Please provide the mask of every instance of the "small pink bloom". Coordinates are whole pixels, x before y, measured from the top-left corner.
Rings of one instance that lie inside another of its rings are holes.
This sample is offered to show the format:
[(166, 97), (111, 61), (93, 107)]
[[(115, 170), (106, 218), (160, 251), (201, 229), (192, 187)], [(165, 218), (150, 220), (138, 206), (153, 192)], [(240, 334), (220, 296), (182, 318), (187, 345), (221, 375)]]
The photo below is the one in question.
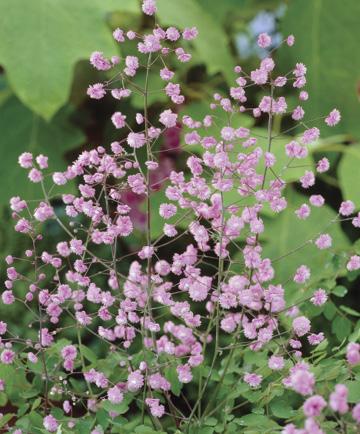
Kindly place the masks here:
[(258, 37), (257, 43), (259, 47), (264, 48), (266, 48), (270, 46), (271, 44), (271, 37), (266, 33), (261, 33)]

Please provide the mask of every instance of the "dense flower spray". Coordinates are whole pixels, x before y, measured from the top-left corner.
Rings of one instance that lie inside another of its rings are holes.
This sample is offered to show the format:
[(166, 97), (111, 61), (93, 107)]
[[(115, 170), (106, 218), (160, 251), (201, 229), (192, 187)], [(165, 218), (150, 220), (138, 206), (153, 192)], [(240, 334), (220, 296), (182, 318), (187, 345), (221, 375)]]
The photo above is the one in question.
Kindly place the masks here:
[[(38, 334), (34, 341), (15, 338), (3, 320), (0, 324), (2, 340), (1, 364), (14, 364), (36, 375), (40, 372), (44, 383), (42, 404), (44, 413), (43, 426), (48, 432), (56, 432), (60, 424), (77, 433), (73, 408), (81, 402), (91, 413), (104, 410), (114, 419), (131, 405), (138, 405), (160, 431), (163, 418), (173, 419), (175, 427), (188, 428), (216, 411), (205, 398), (216, 369), (221, 368), (213, 394), (217, 395), (229, 368), (236, 362), (239, 367), (235, 381), (253, 389), (262, 388), (267, 370), (273, 371), (274, 384), (295, 391), (303, 408), (304, 428), (298, 429), (291, 423), (283, 427), (283, 433), (323, 433), (321, 426), (327, 414), (339, 421), (346, 414), (348, 427), (360, 422), (360, 408), (349, 404), (347, 386), (339, 383), (331, 392), (317, 389), (316, 375), (302, 347), (319, 345), (325, 338), (322, 332), (316, 333), (300, 306), (288, 304), (286, 294), (287, 283), (277, 280), (272, 259), (263, 255), (263, 240), (265, 232), (264, 209), (276, 216), (287, 208), (285, 174), (308, 156), (309, 148), (320, 136), (319, 126), (305, 125), (303, 102), (307, 100), (305, 64), (297, 63), (287, 75), (277, 75), (272, 54), (260, 61), (259, 68), (247, 73), (239, 65), (234, 68), (236, 79), (227, 97), (216, 93), (203, 120), (178, 115), (178, 107), (186, 102), (180, 86), (175, 82), (172, 57), (181, 63), (191, 61), (191, 55), (185, 50), (198, 33), (196, 27), (183, 29), (156, 27), (151, 33), (140, 35), (132, 31), (114, 30), (113, 37), (120, 44), (130, 40), (137, 43), (138, 55), (105, 57), (99, 50), (90, 55), (90, 64), (99, 71), (113, 71), (112, 79), (90, 85), (87, 94), (96, 101), (106, 97), (123, 100), (135, 93), (143, 97), (144, 107), (133, 122), (123, 112), (115, 111), (110, 120), (122, 139), (81, 153), (65, 172), (50, 172), (51, 162), (43, 155), (35, 156), (27, 152), (19, 156), (19, 163), (28, 173), (29, 181), (41, 185), (45, 197), (35, 205), (17, 197), (10, 199), (15, 229), (29, 238), (29, 247), (22, 258), (7, 256), (7, 278), (2, 296), (3, 304), (23, 303), (32, 313)], [(186, 171), (177, 171), (166, 166), (166, 150), (158, 146), (162, 136), (180, 127), (183, 131), (183, 150), (187, 152)], [(129, 193), (146, 204), (145, 238), (137, 251), (123, 255), (120, 239), (132, 236), (137, 224), (127, 200)], [(320, 250), (333, 248), (332, 237), (325, 230), (336, 221), (349, 218), (358, 228), (360, 216), (352, 217), (356, 206), (351, 201), (343, 201), (336, 220), (324, 223), (324, 232), (311, 235), (304, 243)], [(170, 104), (155, 120), (149, 120), (149, 71), (157, 71)], [(104, 343), (116, 361), (110, 372), (95, 363), (82, 341), (85, 331)], [(272, 124), (277, 115), (290, 115), (298, 128), (298, 139), (279, 144)], [(259, 144), (257, 134), (233, 121), (245, 112), (266, 120), (268, 127), (265, 148)], [(244, 346), (255, 353), (266, 350), (267, 365), (251, 369), (234, 358), (235, 349)], [(196, 368), (207, 367), (199, 382), (197, 394), (182, 398), (188, 407), (185, 413), (173, 400), (181, 394), (175, 389), (193, 381)], [(152, 235), (152, 197), (161, 187), (166, 197), (159, 206), (157, 219), (163, 219), (163, 233), (156, 240)], [(330, 162), (323, 157), (314, 169), (306, 166), (298, 182), (306, 190), (316, 183), (316, 173), (327, 172)], [(57, 223), (65, 236), (49, 252), (42, 249), (48, 221)], [(299, 221), (310, 218), (313, 208), (325, 205), (323, 196), (313, 195), (293, 213)], [(62, 194), (63, 214), (54, 208), (53, 188), (66, 185), (77, 179), (77, 192)], [(300, 262), (290, 280), (299, 287), (308, 283), (313, 270)], [(327, 302), (327, 290), (315, 287), (302, 304), (320, 306)], [(345, 351), (349, 370), (360, 363), (360, 345), (351, 341)], [(157, 255), (162, 246), (183, 239), (183, 247), (166, 260)], [(253, 86), (261, 86), (264, 94), (258, 105), (248, 107), (247, 90)], [(296, 89), (299, 100), (293, 107), (281, 93), (286, 85)], [(142, 11), (152, 17), (158, 9), (154, 0), (143, 0)], [(323, 121), (330, 127), (340, 122), (340, 112), (334, 108)], [(360, 269), (360, 256), (352, 255), (347, 261), (348, 270)], [(280, 168), (273, 148), (280, 147), (288, 162)], [(259, 34), (258, 45), (263, 48), (271, 46), (271, 36)], [(122, 272), (121, 261), (130, 255), (133, 260), (127, 273)], [(60, 340), (70, 327), (75, 331), (73, 342)], [(63, 414), (51, 412), (55, 401), (61, 403)], [(291, 34), (281, 45), (291, 47), (296, 41)], [(23, 274), (23, 263), (34, 268), (31, 275)], [(139, 72), (144, 73), (142, 86), (133, 80)], [(50, 365), (48, 356), (60, 357), (57, 366)], [(71, 379), (84, 382), (84, 389), (79, 391)], [(212, 274), (206, 271), (216, 260)], [(96, 426), (91, 433), (104, 432)], [(225, 365), (220, 362), (225, 353), (227, 357)], [(27, 288), (25, 295), (19, 290), (20, 286)]]

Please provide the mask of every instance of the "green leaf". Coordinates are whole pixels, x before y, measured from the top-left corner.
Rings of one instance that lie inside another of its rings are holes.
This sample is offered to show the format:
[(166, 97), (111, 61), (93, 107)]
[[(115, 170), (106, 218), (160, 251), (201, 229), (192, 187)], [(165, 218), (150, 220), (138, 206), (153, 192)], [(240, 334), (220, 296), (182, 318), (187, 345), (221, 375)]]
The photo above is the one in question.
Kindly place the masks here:
[(20, 367), (16, 369), (16, 368), (10, 365), (0, 364), (0, 378), (4, 379), (5, 383), (5, 392), (11, 402), (15, 404), (24, 400), (24, 394), (31, 388), (30, 383), (26, 379), (25, 374), (25, 370)]
[(90, 362), (96, 364), (97, 360), (97, 356), (96, 355), (91, 349), (84, 345), (80, 345), (80, 350), (84, 357), (85, 358)]
[(341, 304), (340, 309), (343, 311), (348, 314), (352, 316), (359, 317), (360, 317), (360, 312), (357, 311), (347, 306)]
[(283, 419), (287, 419), (293, 416), (294, 415), (294, 411), (291, 406), (290, 403), (283, 398), (279, 399), (275, 399), (270, 402), (270, 408), (275, 417)]
[(177, 373), (175, 367), (170, 367), (165, 369), (165, 378), (170, 382), (171, 386), (171, 392), (177, 396), (180, 396), (181, 391), (183, 384), (179, 381)]
[(341, 285), (338, 285), (330, 292), (338, 297), (344, 297), (347, 293), (348, 292), (347, 288)]
[(110, 31), (105, 24), (106, 13), (117, 9), (134, 11), (139, 10), (136, 2), (129, 0), (75, 0), (34, 0), (30, 2), (19, 0), (3, 0), (0, 4), (0, 39), (8, 42), (0, 44), (0, 62), (5, 68), (10, 85), (24, 104), (46, 119), (50, 119), (68, 99), (73, 75), (74, 65), (81, 59), (87, 59), (91, 53), (96, 50), (102, 51), (107, 55), (116, 54), (116, 46)]
[(42, 401), (42, 399), (41, 398), (37, 398), (33, 403), (31, 409), (31, 411), (33, 411), (37, 409), (40, 405)]
[(269, 429), (267, 428), (275, 429), (279, 427), (279, 425), (274, 421), (270, 419), (266, 416), (259, 414), (249, 414), (245, 416), (244, 416), (239, 419), (237, 419), (237, 423), (240, 425), (254, 428), (263, 429)]
[(91, 418), (82, 418), (76, 422), (76, 432), (78, 432), (80, 434), (87, 434), (92, 431), (91, 430), (95, 423), (95, 419)]
[(339, 180), (343, 195), (346, 199), (351, 200), (355, 203), (358, 208), (360, 201), (360, 197), (359, 190), (358, 186), (360, 185), (360, 172), (359, 168), (360, 164), (360, 144), (354, 144), (343, 148), (346, 149), (345, 150), (340, 161), (337, 172)]
[(204, 424), (208, 426), (213, 426), (217, 425), (218, 421), (215, 417), (209, 417), (204, 420)]
[(163, 24), (172, 24), (182, 28), (196, 26), (199, 31), (199, 35), (193, 42), (197, 52), (197, 58), (205, 62), (208, 68), (208, 72), (211, 74), (219, 72), (223, 72), (227, 80), (230, 82), (235, 78), (232, 72), (233, 64), (233, 60), (228, 45), (228, 40), (224, 31), (215, 19), (207, 12), (206, 8), (202, 8), (195, 0), (177, 0), (175, 3), (168, 0), (158, 0), (158, 15)]
[(330, 301), (326, 303), (324, 309), (324, 315), (326, 319), (331, 320), (333, 319), (336, 313), (336, 306)]
[(144, 425), (140, 425), (135, 428), (134, 432), (140, 434), (155, 434), (157, 433), (162, 434), (166, 434), (162, 431), (159, 431), (155, 430), (152, 428), (148, 426)]
[(7, 423), (16, 415), (12, 413), (9, 413), (5, 414), (1, 417), (0, 422), (0, 428), (1, 428), (7, 424)]
[(340, 341), (346, 337), (351, 333), (352, 327), (352, 322), (347, 319), (337, 315), (332, 323), (332, 331)]
[(6, 393), (2, 392), (0, 392), (0, 407), (4, 407), (6, 404), (8, 400)]
[(41, 153), (49, 156), (49, 166), (53, 171), (64, 170), (66, 166), (63, 156), (65, 152), (80, 144), (84, 139), (84, 134), (69, 122), (67, 110), (63, 110), (55, 117), (51, 123), (47, 123), (20, 103), (16, 98), (12, 97), (1, 107), (0, 126), (0, 148), (2, 157), (0, 163), (0, 170), (2, 174), (2, 180), (0, 188), (1, 204), (7, 203), (11, 196), (18, 195), (26, 199), (38, 199), (43, 197), (40, 186), (31, 182), (27, 179), (27, 171), (19, 167), (17, 163), (18, 157), (23, 151), (32, 152), (35, 156)]
[[(340, 2), (336, 0), (293, 0), (288, 3), (287, 11), (282, 24), (282, 31), (283, 35), (294, 34), (296, 38), (295, 46), (290, 48), (284, 47), (281, 52), (284, 69), (289, 70), (289, 66), (298, 62), (303, 62), (308, 66), (307, 80), (308, 78), (307, 89), (310, 95), (309, 103), (305, 104), (306, 120), (326, 115), (335, 107), (342, 112), (342, 122), (331, 133), (350, 132), (355, 135), (360, 136), (359, 111), (359, 102), (357, 93), (360, 65), (360, 56), (353, 54), (358, 52), (358, 41), (360, 37), (360, 29), (358, 17), (360, 16), (360, 1), (344, 0)], [(351, 58), (351, 67), (345, 67), (349, 62)]]
[(102, 402), (102, 406), (105, 410), (110, 411), (116, 412), (118, 414), (124, 414), (128, 411), (129, 407), (128, 403), (125, 401), (122, 402), (118, 404), (114, 404), (107, 400), (105, 400)]
[(360, 401), (360, 381), (348, 381), (344, 383), (347, 387), (348, 387), (349, 391), (348, 401), (351, 403), (356, 403)]

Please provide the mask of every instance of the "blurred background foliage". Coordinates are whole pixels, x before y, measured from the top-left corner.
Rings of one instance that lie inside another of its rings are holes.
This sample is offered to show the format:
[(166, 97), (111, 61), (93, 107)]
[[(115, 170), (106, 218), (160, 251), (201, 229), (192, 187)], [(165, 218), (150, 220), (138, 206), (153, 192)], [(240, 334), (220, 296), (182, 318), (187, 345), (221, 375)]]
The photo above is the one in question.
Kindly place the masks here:
[[(292, 49), (285, 48), (275, 55), (281, 71), (286, 72), (297, 62), (304, 62), (308, 68), (308, 90), (311, 98), (305, 104), (305, 123), (326, 114), (335, 106), (342, 112), (343, 120), (335, 129), (329, 130), (322, 126), (322, 138), (313, 146), (307, 164), (312, 165), (324, 153), (332, 163), (332, 171), (319, 176), (319, 182), (308, 194), (321, 193), (327, 200), (328, 205), (313, 216), (312, 222), (295, 222), (294, 208), (307, 199), (292, 183), (297, 175), (296, 170), (288, 173), (286, 179), (289, 183), (287, 194), (291, 206), (276, 219), (265, 210), (268, 225), (266, 255), (275, 259), (294, 249), (319, 229), (314, 227), (313, 220), (321, 226), (334, 217), (342, 199), (347, 197), (360, 206), (360, 102), (360, 53), (358, 48), (360, 36), (360, 2), (355, 0), (157, 0), (159, 25), (197, 26), (200, 34), (192, 49), (192, 62), (178, 66), (175, 81), (180, 82), (188, 102), (179, 110), (200, 119), (208, 110), (208, 103), (214, 91), (224, 93), (235, 77), (233, 67), (238, 64), (249, 72), (267, 53), (256, 46), (257, 35), (264, 31), (272, 35), (274, 47), (291, 32), (297, 41)], [(97, 50), (109, 55), (119, 54), (120, 47), (112, 38), (111, 31), (117, 27), (141, 32), (153, 26), (153, 21), (143, 17), (137, 0), (0, 0), (0, 171), (1, 175), (0, 192), (0, 254), (2, 258), (10, 251), (20, 252), (25, 242), (10, 229), (10, 213), (7, 206), (10, 196), (17, 195), (30, 200), (41, 198), (41, 192), (27, 181), (25, 172), (16, 167), (18, 155), (23, 152), (43, 153), (50, 156), (50, 170), (62, 170), (82, 150), (99, 145), (108, 146), (116, 137), (109, 118), (116, 109), (126, 112), (129, 118), (143, 107), (140, 98), (135, 94), (124, 104), (110, 98), (100, 101), (90, 100), (85, 93), (89, 84), (104, 80), (106, 76), (92, 69), (88, 61), (91, 52)], [(299, 262), (310, 264), (314, 270), (314, 279), (333, 289), (339, 282), (345, 284), (335, 291), (335, 297), (346, 297), (340, 305), (351, 306), (350, 314), (331, 302), (325, 310), (319, 309), (313, 315), (323, 314), (331, 320), (340, 311), (340, 321), (329, 331), (340, 341), (350, 332), (360, 316), (356, 309), (357, 274), (352, 274), (345, 279), (342, 264), (344, 256), (320, 252), (310, 245), (308, 250), (288, 257), (276, 264), (279, 281), (287, 282)], [(162, 162), (162, 173), (183, 166), (185, 158), (179, 154), (182, 136), (176, 131), (166, 133), (162, 146), (169, 150)], [(351, 225), (332, 225), (331, 233), (337, 247), (353, 253), (360, 251), (357, 233)], [(144, 217), (142, 202), (130, 195), (128, 201), (134, 206), (138, 232), (121, 246), (124, 254), (141, 246)], [(150, 115), (156, 116), (168, 102), (162, 92), (154, 92), (150, 97), (151, 108)], [(153, 197), (154, 223), (152, 237), (158, 237), (163, 224), (156, 216), (163, 196), (160, 192)], [(266, 126), (242, 114), (240, 121), (241, 126), (255, 127), (260, 136)], [(284, 146), (290, 135), (281, 135), (274, 150), (280, 166)], [(275, 125), (278, 133), (292, 128), (291, 118), (277, 118)], [(150, 78), (150, 87), (158, 91), (163, 85), (155, 72)], [(13, 315), (14, 323), (21, 331), (16, 308), (12, 306), (5, 315)], [(53, 242), (60, 234), (52, 223), (48, 225)], [(250, 94), (250, 102), (257, 103), (262, 96), (258, 90)], [(290, 106), (296, 105), (296, 96), (289, 93), (287, 97)], [(133, 49), (131, 45), (121, 48), (128, 55)], [(171, 249), (162, 252), (163, 258), (173, 254)], [(301, 294), (294, 292), (291, 296), (295, 302)], [(126, 272), (129, 264), (125, 262), (121, 265)], [(296, 136), (296, 129), (288, 133)]]

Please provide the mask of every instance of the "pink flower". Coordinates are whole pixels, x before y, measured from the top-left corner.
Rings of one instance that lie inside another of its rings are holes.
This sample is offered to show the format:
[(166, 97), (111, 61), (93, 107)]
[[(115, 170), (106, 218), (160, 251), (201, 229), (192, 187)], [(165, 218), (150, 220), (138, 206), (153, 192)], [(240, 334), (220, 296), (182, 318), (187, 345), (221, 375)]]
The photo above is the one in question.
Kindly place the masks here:
[(51, 345), (53, 343), (54, 339), (52, 335), (53, 334), (50, 334), (48, 329), (46, 328), (42, 328), (40, 332), (39, 330), (39, 339), (42, 346), (47, 347)]
[(102, 52), (100, 52), (96, 51), (91, 54), (90, 58), (90, 62), (94, 68), (98, 69), (99, 70), (109, 70), (112, 66), (109, 60), (105, 59)]
[(321, 332), (317, 334), (311, 333), (307, 338), (310, 345), (319, 345), (325, 338), (324, 334), (325, 333)]
[(152, 257), (154, 253), (154, 248), (151, 246), (144, 246), (140, 251), (138, 254), (138, 256), (142, 259), (147, 259)]
[(160, 400), (155, 398), (146, 398), (145, 401), (146, 405), (148, 405), (150, 409), (151, 414), (156, 417), (160, 419), (163, 415), (165, 411), (165, 407), (161, 404), (160, 405)]
[(118, 42), (123, 42), (125, 41), (124, 32), (122, 29), (118, 28), (116, 28), (113, 32), (113, 38)]
[(313, 128), (306, 130), (303, 135), (301, 140), (303, 144), (308, 144), (318, 139), (320, 135), (320, 132), (318, 128), (314, 127)]
[(314, 292), (313, 296), (310, 300), (314, 305), (319, 306), (323, 305), (326, 301), (327, 301), (328, 297), (325, 290), (321, 289), (319, 289)]
[(125, 119), (126, 121), (126, 116), (124, 115), (120, 112), (116, 112), (112, 115), (111, 119), (114, 125), (117, 129), (123, 128), (126, 124)]
[(299, 95), (299, 99), (303, 101), (306, 101), (308, 98), (308, 93), (305, 91), (301, 91)]
[(344, 216), (348, 216), (352, 214), (355, 210), (355, 206), (353, 202), (349, 200), (342, 202), (339, 209), (339, 213)]
[(55, 172), (52, 177), (53, 181), (56, 185), (65, 185), (67, 183), (67, 179), (65, 175), (63, 173), (59, 172)]
[(266, 48), (270, 46), (271, 44), (271, 37), (266, 33), (263, 33), (259, 34), (257, 42), (258, 46), (262, 48)]
[(166, 67), (160, 70), (160, 76), (164, 81), (168, 81), (172, 79), (174, 75), (174, 72), (173, 72)]
[(308, 370), (308, 365), (304, 363), (299, 363), (292, 368), (290, 374), (289, 383), (290, 387), (298, 393), (304, 396), (312, 394), (315, 383), (315, 378), (313, 374)]
[(342, 384), (338, 384), (335, 386), (335, 390), (334, 392), (330, 394), (329, 403), (330, 407), (335, 411), (341, 414), (343, 414), (347, 413), (348, 409), (347, 399), (348, 397), (348, 390), (346, 386)]
[(26, 202), (27, 201), (21, 200), (21, 198), (17, 196), (16, 197), (12, 197), (10, 200), (10, 206), (13, 211), (20, 212), (24, 209), (25, 209), (27, 205)]
[(51, 415), (47, 415), (43, 420), (43, 425), (47, 431), (52, 432), (56, 432), (58, 428), (58, 423), (56, 419)]
[(0, 359), (3, 364), (12, 364), (15, 358), (15, 352), (9, 349), (4, 349), (6, 350), (3, 350), (0, 356)]
[(167, 128), (171, 128), (176, 126), (177, 119), (178, 115), (175, 113), (174, 113), (169, 109), (164, 111), (160, 114), (160, 122)]
[(294, 319), (293, 322), (292, 326), (297, 336), (301, 337), (310, 331), (310, 326), (311, 324), (309, 319), (304, 316), (301, 316)]
[(360, 227), (360, 213), (358, 213), (357, 217), (353, 218), (352, 223), (353, 226), (356, 227)]
[(116, 226), (119, 232), (119, 235), (125, 237), (130, 235), (133, 231), (133, 224), (129, 216), (119, 216), (117, 220), (116, 221)]
[(144, 384), (144, 378), (142, 373), (138, 370), (136, 370), (128, 375), (127, 383), (127, 387), (130, 392), (135, 392), (142, 388)]
[(77, 355), (77, 350), (75, 346), (73, 345), (66, 345), (61, 351), (61, 355), (64, 360), (72, 360), (76, 359)]
[(175, 237), (177, 234), (178, 233), (174, 225), (169, 224), (165, 224), (163, 230), (165, 235), (169, 237)]
[(320, 249), (322, 250), (325, 249), (330, 248), (332, 244), (332, 239), (330, 235), (328, 234), (321, 234), (315, 241), (316, 246)]
[(195, 301), (203, 301), (207, 298), (209, 290), (210, 290), (211, 286), (211, 277), (206, 276), (202, 276), (197, 278), (194, 282), (190, 284), (189, 289), (189, 294), (191, 299)]
[(39, 207), (35, 209), (34, 214), (35, 219), (41, 222), (43, 222), (50, 218), (54, 216), (54, 211), (52, 207), (46, 203), (44, 202), (40, 202)]
[(284, 368), (284, 359), (282, 356), (278, 356), (274, 355), (270, 357), (268, 363), (269, 368), (273, 370), (280, 370)]
[(143, 12), (147, 15), (151, 16), (155, 14), (157, 10), (156, 3), (156, 1), (154, 0), (143, 0), (142, 7)]
[(310, 208), (308, 205), (304, 204), (302, 204), (299, 209), (296, 210), (295, 213), (299, 219), (305, 220), (305, 219), (309, 217), (310, 213)]
[(148, 382), (151, 388), (155, 390), (162, 390), (167, 391), (171, 389), (171, 385), (161, 374), (157, 373), (153, 374), (148, 377)]
[(48, 168), (48, 157), (43, 155), (44, 154), (41, 154), (36, 157), (36, 161), (40, 168), (40, 169), (44, 169)]
[(1, 321), (0, 322), (0, 335), (4, 335), (6, 333), (7, 329), (7, 324), (5, 322)]
[(360, 343), (351, 342), (347, 345), (346, 352), (346, 358), (349, 364), (353, 366), (358, 365), (360, 362)]
[(127, 142), (130, 147), (134, 148), (138, 148), (142, 147), (146, 143), (146, 139), (144, 134), (142, 133), (136, 133), (130, 132), (127, 138)]
[(307, 70), (306, 66), (302, 63), (296, 63), (295, 69), (294, 69), (293, 73), (295, 77), (300, 77), (305, 75), (307, 71)]
[(192, 375), (190, 366), (186, 364), (187, 365), (178, 365), (176, 369), (178, 374), (178, 378), (181, 383), (187, 383), (191, 382), (192, 378), (193, 378)]
[(315, 183), (315, 177), (313, 172), (311, 171), (306, 171), (305, 173), (300, 179), (301, 184), (304, 189), (308, 188), (314, 185)]
[(33, 168), (34, 169), (31, 169), (28, 175), (29, 180), (34, 183), (38, 183), (42, 181), (43, 180), (43, 176), (41, 171), (37, 169)]
[(118, 386), (113, 386), (115, 387), (110, 388), (107, 393), (108, 399), (111, 403), (116, 404), (121, 403), (123, 400), (123, 394)]
[(315, 395), (309, 398), (304, 402), (303, 409), (305, 416), (310, 417), (314, 417), (319, 416), (321, 412), (326, 406), (326, 402), (322, 396), (318, 395)]
[(33, 164), (33, 156), (32, 154), (28, 152), (24, 152), (19, 156), (18, 161), (19, 165), (23, 168), (31, 168)]
[(316, 207), (320, 207), (324, 205), (325, 201), (325, 199), (320, 195), (311, 195), (309, 200), (311, 204), (312, 205)]
[(310, 277), (310, 270), (307, 266), (303, 265), (296, 270), (296, 272), (294, 278), (294, 282), (299, 283), (305, 283)]
[(30, 352), (27, 354), (28, 360), (32, 363), (37, 363), (38, 359), (38, 358), (34, 353)]
[(317, 172), (319, 173), (323, 173), (329, 170), (330, 166), (329, 160), (325, 157), (321, 159), (320, 159), (317, 164)]
[(174, 27), (169, 27), (166, 31), (166, 38), (171, 41), (177, 41), (180, 37), (180, 32)]
[(198, 31), (196, 27), (191, 27), (193, 28), (185, 28), (183, 31), (182, 35), (184, 40), (191, 40), (195, 39), (198, 35)]
[(136, 72), (139, 67), (139, 61), (138, 57), (134, 56), (126, 56), (125, 60), (125, 64), (126, 66), (124, 70), (124, 73), (129, 76), (131, 77), (135, 76)]
[(286, 42), (289, 47), (293, 46), (295, 42), (295, 38), (294, 35), (289, 35), (286, 40)]
[(164, 219), (168, 219), (175, 215), (177, 211), (177, 207), (175, 205), (171, 204), (161, 204), (160, 207), (159, 212), (160, 216), (164, 218)]
[(339, 110), (335, 109), (330, 112), (330, 114), (326, 117), (325, 122), (326, 124), (331, 127), (336, 125), (340, 122), (341, 118), (341, 116)]
[(352, 415), (353, 419), (358, 423), (356, 424), (360, 424), (360, 403), (359, 403), (355, 405), (352, 411)]
[(12, 291), (10, 290), (5, 290), (2, 294), (2, 300), (4, 304), (9, 305), (15, 302), (15, 298)]
[(88, 86), (87, 93), (90, 97), (90, 98), (97, 99), (101, 99), (105, 96), (106, 92), (106, 91), (103, 84), (101, 83), (97, 83), (93, 85)]
[(245, 373), (244, 377), (244, 381), (248, 384), (251, 386), (249, 387), (255, 388), (259, 386), (261, 384), (263, 376), (253, 373)]
[(70, 413), (71, 411), (71, 405), (69, 401), (67, 400), (66, 399), (63, 403), (63, 409), (66, 414)]
[(301, 106), (297, 106), (294, 110), (292, 114), (292, 118), (297, 121), (302, 119), (303, 118), (305, 113), (302, 107)]
[(349, 271), (352, 271), (360, 269), (360, 256), (356, 255), (352, 255), (346, 266)]
[(27, 219), (23, 218), (22, 218), (16, 223), (15, 228), (15, 230), (18, 232), (23, 233), (27, 233), (31, 232), (33, 228), (31, 224)]
[(144, 182), (144, 178), (140, 173), (136, 173), (138, 174), (128, 176), (128, 183), (133, 192), (139, 195), (144, 194), (147, 190), (146, 186)]
[[(268, 73), (266, 70), (259, 68), (261, 69), (258, 69), (251, 71), (250, 76), (252, 81), (256, 84), (261, 85), (266, 83), (268, 79)], [(264, 111), (263, 108), (259, 107), (262, 111)]]

